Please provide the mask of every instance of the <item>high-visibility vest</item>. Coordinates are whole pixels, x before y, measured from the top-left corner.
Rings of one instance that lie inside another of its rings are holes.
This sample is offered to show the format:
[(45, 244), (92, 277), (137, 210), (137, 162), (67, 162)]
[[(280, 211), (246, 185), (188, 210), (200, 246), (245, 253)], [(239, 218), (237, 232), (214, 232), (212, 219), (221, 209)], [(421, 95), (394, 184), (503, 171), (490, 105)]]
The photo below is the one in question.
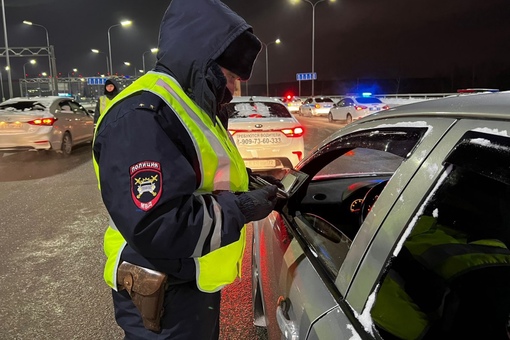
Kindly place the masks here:
[(99, 114), (102, 115), (104, 114), (108, 105), (112, 100), (110, 99), (105, 95), (99, 97)]
[(436, 220), (433, 216), (424, 216), (419, 219), (405, 243), (405, 245), (416, 259), (427, 267), (435, 272), (446, 281), (450, 281), (462, 274), (476, 269), (494, 266), (510, 266), (510, 251), (502, 241), (495, 239), (483, 239), (472, 242), (467, 242), (466, 235), (447, 227), (436, 224)]
[[(207, 194), (217, 190), (227, 190), (235, 192), (248, 190), (248, 176), (243, 160), (229, 134), (218, 119), (216, 123), (186, 95), (174, 78), (166, 74), (152, 71), (141, 77), (125, 89), (110, 102), (106, 109), (106, 113), (99, 118), (97, 126), (116, 103), (133, 94), (142, 91), (150, 91), (164, 100), (180, 118), (197, 148), (201, 174), (201, 182), (195, 194), (199, 199), (201, 194)], [(232, 282), (241, 275), (241, 268), (246, 238), (246, 227), (241, 228), (239, 240), (224, 247), (220, 247), (221, 237), (221, 219), (204, 218), (204, 229), (213, 228), (213, 235), (210, 246), (211, 251), (207, 255), (196, 254), (192, 256), (196, 266), (196, 282), (199, 289), (204, 292), (215, 292)], [(107, 257), (104, 273), (104, 279), (110, 287), (117, 290), (116, 275), (122, 251), (126, 245), (126, 241), (111, 221), (104, 237), (104, 250)], [(100, 190), (99, 167), (95, 158), (93, 162)], [(214, 209), (220, 214), (222, 207), (218, 206)], [(214, 219), (216, 224), (210, 225)]]
[(427, 316), (405, 291), (400, 277), (394, 270), (390, 269), (381, 285), (377, 294), (376, 299), (370, 313), (375, 324), (392, 334), (402, 339), (420, 339), (426, 333), (429, 328), (429, 320)]

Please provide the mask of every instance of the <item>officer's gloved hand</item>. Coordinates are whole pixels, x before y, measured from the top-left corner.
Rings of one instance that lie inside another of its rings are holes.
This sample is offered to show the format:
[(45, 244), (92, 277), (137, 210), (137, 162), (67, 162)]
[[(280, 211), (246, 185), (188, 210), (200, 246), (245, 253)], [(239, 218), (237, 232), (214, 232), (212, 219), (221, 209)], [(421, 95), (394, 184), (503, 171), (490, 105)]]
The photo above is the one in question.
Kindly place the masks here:
[(271, 185), (272, 186), (267, 186), (254, 190), (242, 193), (238, 195), (239, 207), (246, 219), (245, 223), (253, 221), (257, 221), (262, 219), (269, 215), (276, 205), (277, 199), (276, 192), (277, 194), (277, 186)]

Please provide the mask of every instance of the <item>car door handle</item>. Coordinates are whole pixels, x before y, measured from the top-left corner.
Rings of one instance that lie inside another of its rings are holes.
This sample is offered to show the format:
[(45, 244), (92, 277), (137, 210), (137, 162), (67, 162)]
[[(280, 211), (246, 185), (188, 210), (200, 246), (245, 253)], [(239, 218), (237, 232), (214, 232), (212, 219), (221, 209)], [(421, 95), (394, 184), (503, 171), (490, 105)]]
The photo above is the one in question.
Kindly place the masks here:
[(276, 317), (279, 328), (285, 339), (290, 340), (299, 340), (299, 331), (298, 327), (294, 321), (289, 320), (288, 313), (288, 309), (290, 305), (290, 301), (280, 296), (278, 300), (278, 305), (276, 311)]

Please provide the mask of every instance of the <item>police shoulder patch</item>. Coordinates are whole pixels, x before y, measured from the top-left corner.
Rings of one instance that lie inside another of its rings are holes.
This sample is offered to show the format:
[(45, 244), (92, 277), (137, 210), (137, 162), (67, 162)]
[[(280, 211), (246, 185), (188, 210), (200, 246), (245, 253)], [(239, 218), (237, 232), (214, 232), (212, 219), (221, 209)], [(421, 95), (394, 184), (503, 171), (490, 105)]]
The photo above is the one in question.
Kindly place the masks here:
[(133, 201), (137, 207), (146, 212), (156, 205), (160, 198), (162, 193), (162, 173), (160, 163), (153, 161), (142, 161), (130, 166), (131, 192)]

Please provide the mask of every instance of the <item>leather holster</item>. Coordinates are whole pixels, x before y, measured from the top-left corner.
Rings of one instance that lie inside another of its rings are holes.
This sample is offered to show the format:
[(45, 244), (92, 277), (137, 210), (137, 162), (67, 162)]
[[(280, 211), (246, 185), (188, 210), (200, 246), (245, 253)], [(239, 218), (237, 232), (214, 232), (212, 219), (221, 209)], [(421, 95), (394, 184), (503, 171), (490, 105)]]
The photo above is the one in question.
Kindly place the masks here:
[(134, 304), (140, 312), (143, 322), (145, 328), (155, 332), (160, 332), (161, 328), (160, 319), (163, 313), (163, 305), (167, 281), (167, 275), (163, 273), (153, 270), (135, 265), (125, 261), (118, 266), (117, 276), (118, 290), (120, 291), (124, 289), (128, 292)]

